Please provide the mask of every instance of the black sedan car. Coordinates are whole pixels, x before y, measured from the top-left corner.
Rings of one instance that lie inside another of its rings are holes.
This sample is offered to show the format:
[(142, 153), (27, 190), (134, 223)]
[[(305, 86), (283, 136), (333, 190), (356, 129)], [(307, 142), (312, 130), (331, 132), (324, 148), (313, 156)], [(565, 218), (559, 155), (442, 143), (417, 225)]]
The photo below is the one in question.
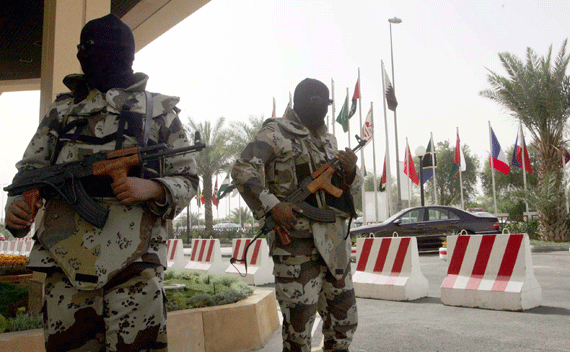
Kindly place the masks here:
[(423, 207), (414, 207), (405, 209), (395, 214), (381, 223), (363, 226), (356, 228), (350, 230), (351, 235), (367, 235), (372, 234), (376, 237), (391, 237), (395, 232), (400, 236), (413, 236), (417, 237), (419, 250), (423, 252), (436, 252), (447, 235), (464, 231), (468, 234), (495, 234), (500, 233), (498, 218), (490, 214), (477, 215), (449, 206), (425, 206)]

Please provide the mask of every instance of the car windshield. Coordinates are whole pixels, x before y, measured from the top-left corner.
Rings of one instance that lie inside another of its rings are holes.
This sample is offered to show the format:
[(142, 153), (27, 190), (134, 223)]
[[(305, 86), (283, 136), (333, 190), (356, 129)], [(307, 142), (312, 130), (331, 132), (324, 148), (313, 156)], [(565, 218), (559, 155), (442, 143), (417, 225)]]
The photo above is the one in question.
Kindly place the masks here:
[(387, 219), (382, 222), (384, 223), (390, 223), (397, 218), (408, 211), (408, 209), (405, 209), (398, 212)]

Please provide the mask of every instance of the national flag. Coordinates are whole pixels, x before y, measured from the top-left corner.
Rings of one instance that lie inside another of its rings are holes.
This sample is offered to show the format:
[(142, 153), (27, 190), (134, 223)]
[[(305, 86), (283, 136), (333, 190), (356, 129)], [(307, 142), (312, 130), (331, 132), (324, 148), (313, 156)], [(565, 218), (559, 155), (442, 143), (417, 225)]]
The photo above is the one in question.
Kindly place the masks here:
[(514, 148), (512, 157), (511, 164), (515, 167), (523, 168), (523, 154), (524, 156), (524, 169), (532, 175), (533, 175), (533, 172), (527, 148), (525, 142), (523, 134), (521, 132), (521, 142), (519, 146), (519, 134), (517, 131), (517, 135)]
[(289, 101), (286, 107), (285, 111), (283, 115), (284, 118), (286, 115), (287, 110), (292, 108), (292, 97), (290, 92), (289, 94)]
[(422, 179), (423, 183), (427, 182), (434, 174), (435, 170), (437, 167), (437, 161), (432, 138), (430, 138), (426, 152), (422, 160), (421, 171), (422, 169)]
[(398, 104), (395, 94), (395, 91), (389, 78), (384, 67), (383, 72), (385, 95), (388, 107), (389, 110), (395, 111), (396, 108)]
[(459, 135), (457, 131), (457, 139), (455, 151), (454, 156), (454, 163), (452, 166), (451, 171), (448, 177), (448, 179), (450, 179), (456, 176), (460, 171), (462, 172), (466, 170), (466, 164), (464, 154), (461, 148), (461, 145)]
[(200, 196), (200, 200), (202, 205), (206, 204), (205, 203), (205, 197), (201, 192)]
[(345, 101), (341, 110), (336, 120), (338, 123), (342, 125), (344, 133), (348, 131), (349, 118), (348, 115), (348, 96), (347, 94)]
[(386, 157), (385, 155), (383, 166), (383, 170), (381, 178), (380, 186), (380, 190), (382, 193), (385, 189), (385, 186), (383, 185), (387, 184), (386, 166)]
[(273, 98), (273, 108), (271, 117), (276, 117), (276, 102), (274, 96)]
[(357, 80), (354, 92), (352, 99), (352, 102), (350, 111), (348, 115), (348, 119), (349, 119), (355, 114), (357, 107), (357, 101), (360, 97), (359, 79), (357, 79)]
[(367, 175), (366, 167), (367, 166), (363, 165), (363, 176), (366, 177)]
[(368, 143), (373, 137), (373, 113), (372, 106), (369, 112), (366, 117), (364, 124), (362, 128), (362, 136), (365, 141), (366, 139), (366, 143)]
[(405, 174), (417, 185), (419, 185), (419, 179), (417, 174), (409, 146), (408, 144), (406, 148), (407, 149), (405, 158), (404, 173)]
[[(490, 126), (491, 138), (492, 150), (492, 154), (489, 159), (490, 166), (496, 170), (501, 172), (506, 175), (508, 175), (510, 171), (510, 167), (507, 159), (501, 148), (492, 128)], [(490, 160), (492, 156), (492, 161)]]
[(216, 197), (218, 191), (217, 178), (216, 181), (214, 191), (212, 197), (212, 202), (217, 208), (219, 203)]
[(230, 183), (230, 176), (231, 175), (227, 174), (226, 179), (225, 177), (217, 193), (217, 199), (218, 201), (222, 199), (224, 194), (225, 194), (227, 188), (229, 187)]
[(198, 185), (196, 194), (195, 198), (197, 201), (197, 206), (200, 207), (201, 205), (201, 195), (200, 186)]

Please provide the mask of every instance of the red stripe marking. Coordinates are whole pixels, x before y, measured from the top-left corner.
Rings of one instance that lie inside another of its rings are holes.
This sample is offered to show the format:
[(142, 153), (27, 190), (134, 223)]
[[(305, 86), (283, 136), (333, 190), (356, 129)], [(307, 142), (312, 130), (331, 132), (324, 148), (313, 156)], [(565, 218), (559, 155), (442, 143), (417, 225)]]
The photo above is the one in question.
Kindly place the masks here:
[[(244, 242), (243, 252), (242, 257), (244, 257), (246, 255), (245, 250), (251, 241), (251, 239), (246, 239)], [(247, 258), (245, 258), (243, 259), (247, 260)], [(242, 259), (242, 258), (238, 258), (241, 259)]]
[(256, 241), (254, 250), (250, 264), (253, 265), (254, 265), (258, 262), (257, 261), (259, 255), (261, 244), (261, 240), (259, 239), (257, 240)]
[(191, 261), (195, 261), (195, 259), (199, 242), (199, 240), (197, 239), (193, 239), (192, 248)]
[(462, 266), (467, 246), (469, 242), (470, 236), (458, 236), (452, 256), (449, 265), (447, 274), (440, 288), (453, 288), (454, 284)]
[(409, 245), (410, 241), (409, 237), (405, 238), (402, 238), (399, 246), (398, 250), (392, 270), (392, 276), (398, 276), (397, 274), (401, 273), (401, 272)]
[(170, 248), (171, 240), (167, 240), (167, 253), (168, 253)]
[(233, 258), (239, 259), (243, 259), (238, 257), (239, 251), (239, 249), (241, 245), (241, 239), (237, 239), (235, 243)]
[(513, 272), (520, 248), (522, 242), (523, 236), (522, 234), (518, 234), (514, 235), (510, 235), (507, 244), (503, 258), (497, 277), (493, 286), (491, 290), (494, 291), (504, 292)]
[(356, 270), (359, 271), (364, 271), (367, 263), (371, 248), (373, 243), (373, 239), (372, 238), (368, 238), (364, 240), (364, 241), (359, 259)]
[(214, 244), (215, 240), (214, 239), (210, 239), (212, 240), (209, 240), (210, 244), (207, 255), (206, 262), (210, 262), (211, 261), (212, 251), (213, 253)]
[(203, 255), (206, 247), (207, 241), (205, 238), (204, 240), (202, 240), (200, 251), (198, 259), (199, 262), (202, 262), (203, 260)]
[(488, 263), (495, 239), (496, 239), (496, 235), (483, 235), (477, 255), (472, 273), (465, 288), (467, 290), (477, 290), (479, 287), (487, 268)]
[(379, 249), (376, 261), (373, 271), (374, 272), (382, 272), (382, 271), (384, 267), (389, 249), (392, 239), (393, 238), (385, 238), (383, 239), (382, 240), (381, 245)]
[(176, 248), (178, 243), (177, 239), (176, 241), (175, 239), (172, 247), (171, 257), (170, 255), (171, 262), (174, 258), (174, 256), (176, 252)]

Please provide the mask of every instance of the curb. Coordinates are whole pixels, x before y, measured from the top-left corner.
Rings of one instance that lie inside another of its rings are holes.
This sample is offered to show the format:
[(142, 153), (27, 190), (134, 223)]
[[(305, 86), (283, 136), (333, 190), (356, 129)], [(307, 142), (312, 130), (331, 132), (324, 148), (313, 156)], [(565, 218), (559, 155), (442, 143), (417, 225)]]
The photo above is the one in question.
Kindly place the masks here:
[(570, 247), (570, 246), (561, 245), (559, 246), (555, 245), (551, 246), (539, 246), (531, 245), (531, 252), (534, 253), (552, 252), (555, 251), (569, 251)]

